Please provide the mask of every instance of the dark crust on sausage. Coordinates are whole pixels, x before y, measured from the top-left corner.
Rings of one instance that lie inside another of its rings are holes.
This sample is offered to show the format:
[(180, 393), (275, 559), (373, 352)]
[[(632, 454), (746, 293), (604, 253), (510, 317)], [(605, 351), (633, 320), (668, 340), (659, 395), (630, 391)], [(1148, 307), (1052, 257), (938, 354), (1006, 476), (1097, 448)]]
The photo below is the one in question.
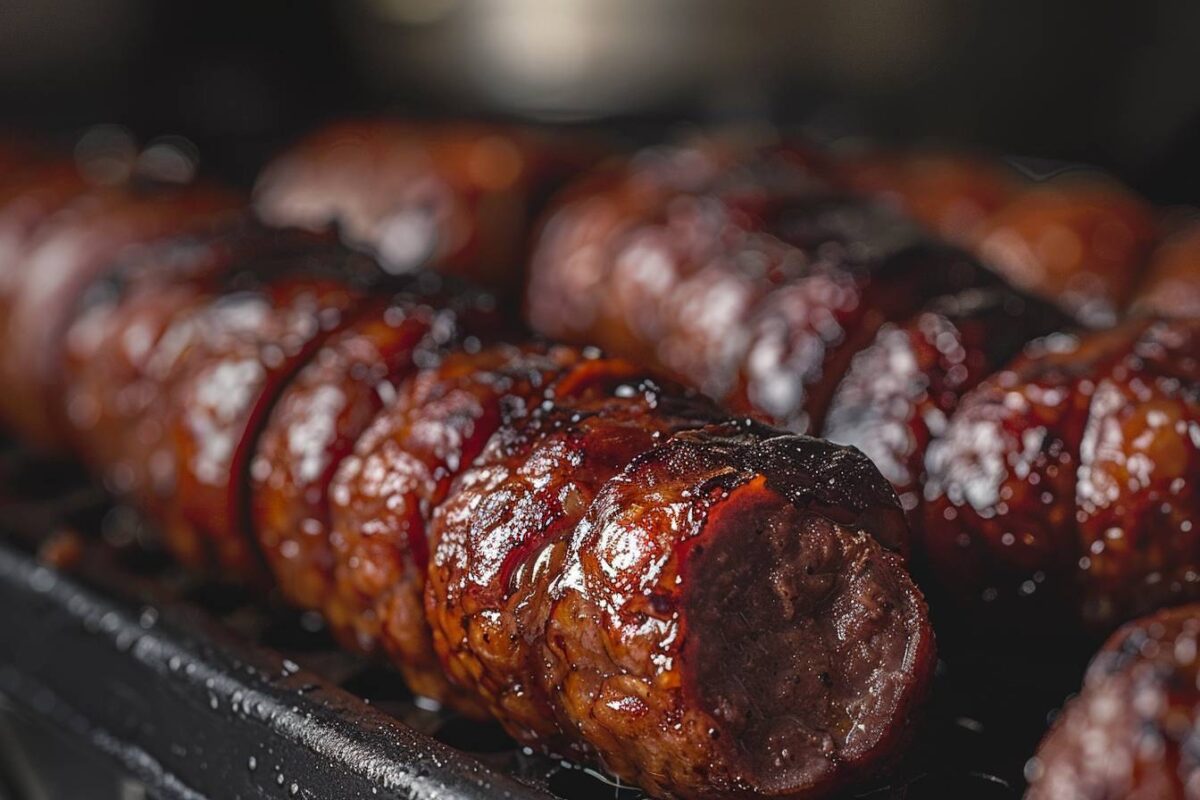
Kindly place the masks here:
[(577, 349), (533, 343), (521, 346), (497, 344), (477, 352), (459, 351), (422, 370), (402, 386), (395, 401), (373, 421), (339, 469), (330, 490), (330, 543), (333, 549), (335, 582), (324, 611), (336, 636), (351, 648), (366, 652), (385, 651), (416, 693), (451, 704), (471, 716), (487, 715), (471, 692), (455, 688), (446, 681), (435, 653), (424, 611), (425, 576), (430, 546), (426, 536), (430, 515), (442, 503), (454, 479), (474, 461), (498, 426), (522, 418), (536, 407), (553, 379), (590, 356)]
[(1008, 362), (1032, 339), (1069, 327), (1071, 319), (1051, 305), (1014, 290), (999, 286), (971, 290), (935, 299), (922, 312), (902, 323), (885, 323), (868, 346), (856, 353), (832, 400), (822, 433), (825, 438), (862, 449), (894, 486), (906, 511), (913, 512), (919, 505), (926, 449), (930, 441), (943, 433), (948, 419), (965, 393)]
[(1195, 323), (1136, 320), (1114, 330), (1081, 337), (1051, 336), (967, 396), (953, 417), (945, 435), (929, 447), (921, 546), (939, 583), (956, 593), (1010, 604), (1016, 598), (1032, 608), (1020, 619), (1079, 620), (1103, 630), (1148, 609), (1198, 596), (1196, 570), (1200, 549), (1193, 524), (1200, 501), (1195, 483), (1200, 445), (1200, 342)]
[(461, 686), (471, 686), (516, 739), (546, 748), (579, 751), (579, 740), (562, 736), (554, 721), (549, 693), (530, 679), (538, 655), (534, 643), (546, 611), (544, 588), (556, 571), (552, 563), (603, 483), (663, 437), (717, 417), (714, 408), (674, 387), (665, 387), (629, 363), (613, 359), (585, 362), (563, 374), (547, 392), (547, 400), (525, 419), (500, 427), (471, 467), (460, 475), (446, 500), (434, 514), (430, 538), (433, 548), (426, 590), (426, 613), (432, 626), (435, 646), (451, 680)]
[[(925, 693), (933, 665), (933, 639), (922, 598), (907, 576), (901, 558), (880, 544), (903, 545), (907, 530), (893, 492), (860, 453), (824, 442), (752, 426), (727, 424), (679, 434), (643, 455), (605, 485), (566, 543), (546, 545), (536, 560), (549, 575), (549, 588), (531, 595), (551, 608), (542, 628), (522, 629), (525, 640), (537, 635), (542, 657), (531, 662), (562, 729), (582, 738), (606, 766), (657, 795), (690, 797), (817, 796), (889, 758), (903, 737), (909, 713)], [(838, 625), (844, 636), (841, 648), (829, 644)]]
[(1025, 770), (1030, 779), (1029, 800), (1107, 800), (1112, 797), (1133, 800), (1158, 800), (1191, 797), (1200, 776), (1200, 758), (1193, 741), (1200, 703), (1200, 662), (1196, 656), (1200, 641), (1200, 606), (1189, 605), (1160, 612), (1129, 624), (1113, 635), (1090, 664), (1079, 696), (1069, 702)]

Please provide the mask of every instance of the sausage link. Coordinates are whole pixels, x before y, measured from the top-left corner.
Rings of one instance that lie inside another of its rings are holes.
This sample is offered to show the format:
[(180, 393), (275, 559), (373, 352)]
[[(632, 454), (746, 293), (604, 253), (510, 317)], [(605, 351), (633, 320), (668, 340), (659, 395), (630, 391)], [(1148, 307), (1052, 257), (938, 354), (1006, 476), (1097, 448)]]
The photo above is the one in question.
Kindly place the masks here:
[(487, 714), (473, 692), (455, 688), (446, 681), (436, 654), (424, 610), (424, 592), (431, 545), (427, 534), (430, 518), (460, 473), (470, 466), (500, 425), (522, 418), (538, 407), (549, 383), (590, 356), (575, 348), (500, 344), (475, 352), (450, 353), (439, 365), (423, 369), (402, 386), (396, 399), (374, 422), (339, 469), (331, 490), (331, 540), (335, 561), (335, 586), (325, 610), (334, 632), (348, 645), (367, 652), (384, 651), (403, 673), (411, 688), (418, 693), (450, 704), (475, 717)]
[(582, 738), (609, 769), (658, 795), (697, 797), (771, 796), (806, 797), (829, 792), (889, 760), (904, 739), (909, 713), (924, 696), (933, 670), (933, 638), (921, 597), (892, 548), (904, 547), (907, 529), (893, 492), (861, 453), (820, 441), (750, 426), (726, 424), (678, 434), (640, 457), (603, 487), (583, 519), (561, 545), (547, 545), (531, 559), (552, 577), (524, 600), (548, 606), (537, 628), (522, 633), (540, 649), (532, 677), (551, 696), (560, 727)]
[(1020, 191), (1011, 202), (990, 217), (980, 229), (971, 248), (983, 262), (993, 266), (1011, 283), (1060, 304), (1083, 323), (1098, 327), (1112, 324), (1129, 300), (1135, 282), (1159, 231), (1153, 211), (1145, 202), (1115, 183), (1094, 179), (1064, 177)]
[(204, 186), (139, 193), (116, 190), (96, 191), (80, 196), (52, 220), (40, 226), (22, 251), (20, 273), (14, 282), (10, 311), (5, 322), (5, 347), (0, 359), (0, 375), (11, 388), (0, 401), (0, 410), (31, 441), (47, 449), (59, 449), (64, 443), (62, 417), (62, 339), (78, 305), (80, 295), (112, 266), (123, 251), (184, 232), (212, 228), (237, 208), (237, 195)]
[(1071, 326), (1070, 318), (1054, 306), (1011, 289), (999, 287), (975, 289), (935, 299), (921, 313), (901, 323), (888, 322), (879, 329), (871, 343), (856, 354), (833, 397), (822, 435), (829, 440), (855, 446), (865, 452), (894, 486), (907, 512), (918, 507), (924, 478), (924, 457), (930, 441), (943, 433), (948, 420), (964, 394), (1016, 356), (1028, 341)]
[(333, 281), (290, 279), (270, 284), (259, 291), (244, 291), (222, 296), (201, 310), (189, 323), (193, 331), (167, 380), (167, 389), (161, 395), (168, 408), (158, 410), (164, 420), (161, 456), (165, 474), (155, 476), (158, 496), (155, 507), (163, 516), (164, 536), (169, 547), (183, 563), (209, 570), (217, 567), (226, 578), (260, 578), (262, 571), (247, 525), (249, 508), (246, 484), (253, 448), (259, 432), (284, 383), (303, 364), (328, 333), (343, 324), (345, 314), (358, 300), (358, 294)]
[(325, 342), (281, 393), (260, 436), (250, 473), (254, 533), (284, 597), (301, 608), (322, 609), (332, 588), (333, 558), (330, 541), (328, 489), (335, 471), (380, 409), (392, 402), (402, 381), (419, 366), (435, 364), (443, 350), (460, 342), (469, 330), (475, 333), (500, 327), (493, 315), (469, 300), (452, 302), (445, 296), (421, 292), (378, 298), (356, 313), (349, 323)]
[(498, 429), (474, 463), (458, 477), (447, 499), (434, 513), (430, 537), (432, 552), (426, 590), (426, 612), (433, 630), (433, 640), (452, 683), (471, 688), (518, 741), (579, 752), (579, 742), (556, 728), (548, 693), (529, 680), (537, 652), (531, 647), (547, 608), (539, 591), (553, 572), (547, 558), (560, 551), (602, 484), (661, 438), (677, 430), (702, 425), (717, 415), (709, 406), (668, 387), (665, 391), (632, 365), (618, 360), (586, 361), (558, 378), (547, 393), (547, 399), (528, 417)]
[(1080, 694), (1069, 702), (1025, 769), (1030, 781), (1028, 800), (1105, 800), (1112, 797), (1133, 800), (1183, 800), (1194, 796), (1200, 777), (1200, 757), (1193, 744), (1200, 703), (1200, 661), (1195, 657), (1200, 637), (1200, 606), (1189, 605), (1160, 612), (1126, 625), (1110, 638), (1089, 665)]
[(497, 289), (510, 288), (524, 254), (525, 239), (537, 206), (568, 170), (585, 164), (595, 147), (590, 143), (564, 142), (515, 127), (459, 124), (414, 124), (377, 120), (337, 124), (313, 133), (267, 166), (255, 186), (255, 206), (260, 217), (270, 225), (320, 230), (334, 225), (346, 243), (377, 256), (386, 270), (396, 275), (425, 267), (458, 275)]
[(928, 447), (922, 546), (941, 583), (969, 596), (1009, 601), (1023, 597), (1056, 619), (1082, 620), (1102, 630), (1144, 611), (1199, 596), (1197, 580), (1200, 544), (1194, 524), (1200, 504), (1196, 475), (1200, 473), (1200, 330), (1194, 322), (1134, 320), (1116, 329), (1081, 337), (1052, 335), (965, 397), (944, 435)]
[(1194, 222), (1164, 240), (1153, 253), (1144, 278), (1139, 285), (1132, 307), (1135, 312), (1193, 319), (1200, 318), (1200, 223)]

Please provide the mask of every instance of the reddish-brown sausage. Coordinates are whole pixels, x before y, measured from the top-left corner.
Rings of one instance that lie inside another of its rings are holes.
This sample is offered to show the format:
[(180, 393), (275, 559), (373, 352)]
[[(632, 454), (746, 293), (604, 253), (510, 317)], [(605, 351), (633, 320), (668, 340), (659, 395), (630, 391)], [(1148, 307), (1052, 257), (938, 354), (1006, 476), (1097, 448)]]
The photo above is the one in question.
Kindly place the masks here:
[(1200, 325), (1193, 321), (1134, 320), (1117, 329), (1080, 337), (1057, 335), (1046, 338), (1007, 369), (984, 382), (964, 399), (943, 436), (928, 447), (922, 544), (939, 582), (969, 596), (1008, 599), (1033, 596), (1039, 607), (1102, 629), (1150, 609), (1200, 596), (1200, 480)]
[(4, 414), (29, 440), (51, 450), (64, 444), (60, 400), (61, 343), (82, 294), (124, 251), (182, 232), (214, 228), (237, 208), (237, 195), (205, 186), (138, 193), (115, 190), (97, 191), (82, 195), (36, 231), (22, 251), (20, 273), (14, 281), (10, 311), (5, 322), (5, 347), (0, 358), (0, 374), (10, 387), (0, 402)]
[(874, 153), (844, 158), (834, 167), (837, 181), (853, 190), (894, 205), (946, 240), (960, 244), (971, 242), (982, 224), (1012, 198), (1022, 185), (1018, 174), (995, 160), (968, 154), (917, 152), (908, 154), (890, 153)]
[(332, 584), (333, 558), (330, 542), (328, 490), (335, 471), (380, 409), (392, 403), (402, 381), (420, 366), (431, 367), (447, 347), (459, 345), (468, 332), (480, 333), (500, 327), (483, 306), (489, 298), (451, 300), (442, 292), (418, 292), (378, 298), (356, 313), (349, 323), (322, 345), (281, 394), (260, 437), (250, 473), (253, 504), (253, 530), (285, 598), (302, 608), (323, 609)]
[(157, 508), (162, 515), (165, 540), (176, 556), (186, 564), (205, 569), (219, 568), (226, 578), (258, 578), (262, 571), (246, 524), (248, 512), (247, 482), (249, 465), (257, 435), (283, 385), (328, 333), (342, 324), (345, 313), (359, 298), (339, 283), (325, 280), (284, 279), (260, 290), (233, 292), (200, 309), (188, 323), (196, 333), (186, 334), (186, 352), (177, 358), (161, 398), (170, 407), (151, 410), (161, 415), (164, 447), (161, 456), (151, 449), (151, 458), (164, 458), (165, 475), (157, 475)]
[(1200, 223), (1193, 222), (1162, 242), (1154, 252), (1134, 300), (1133, 310), (1137, 312), (1195, 319), (1200, 317)]
[(912, 512), (918, 506), (923, 482), (925, 452), (930, 440), (942, 434), (949, 418), (966, 392), (1015, 357), (1029, 340), (1070, 327), (1070, 318), (1049, 304), (1000, 285), (982, 289), (973, 289), (933, 300), (922, 312), (902, 323), (884, 323), (870, 344), (857, 353), (833, 397), (822, 435), (836, 442), (856, 446), (866, 453), (894, 486), (905, 509)]
[(1069, 702), (1025, 770), (1031, 782), (1027, 800), (1183, 800), (1194, 797), (1200, 782), (1200, 755), (1194, 747), (1195, 731), (1200, 722), (1200, 606), (1188, 605), (1158, 613), (1129, 624), (1114, 634), (1090, 663), (1080, 695)]
[(501, 344), (478, 351), (450, 353), (440, 365), (422, 370), (402, 387), (394, 403), (376, 419), (339, 470), (330, 493), (332, 509), (331, 543), (335, 557), (335, 586), (325, 610), (332, 627), (342, 641), (367, 652), (383, 650), (401, 670), (414, 691), (450, 704), (474, 716), (487, 713), (470, 687), (454, 688), (445, 678), (436, 655), (424, 611), (424, 588), (430, 548), (427, 531), (430, 515), (442, 502), (456, 477), (471, 465), (497, 428), (527, 415), (539, 406), (549, 384), (566, 371), (593, 357), (575, 348)]
[(461, 275), (489, 286), (512, 289), (520, 275), (519, 267), (534, 208), (560, 180), (566, 169), (583, 165), (593, 149), (590, 145), (566, 144), (521, 128), (476, 124), (416, 124), (379, 120), (336, 124), (312, 134), (266, 167), (255, 186), (255, 208), (267, 224), (319, 230), (334, 225), (346, 243), (376, 255), (388, 272), (399, 273), (426, 267)]
[(987, 220), (981, 228), (971, 249), (982, 261), (993, 266), (1013, 284), (1062, 305), (1084, 323), (1096, 325), (1111, 324), (1130, 299), (1130, 294), (1159, 231), (1153, 211), (1143, 200), (1118, 185), (1093, 179), (1063, 177), (1025, 190)]

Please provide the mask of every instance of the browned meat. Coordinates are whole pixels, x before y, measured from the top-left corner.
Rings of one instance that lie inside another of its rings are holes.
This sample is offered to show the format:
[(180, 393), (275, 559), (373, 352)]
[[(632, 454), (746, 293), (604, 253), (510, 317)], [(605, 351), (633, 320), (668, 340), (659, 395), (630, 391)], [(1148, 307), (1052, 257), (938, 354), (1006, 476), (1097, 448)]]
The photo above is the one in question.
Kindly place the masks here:
[(594, 154), (591, 143), (569, 143), (514, 127), (474, 124), (415, 124), (378, 120), (335, 124), (310, 135), (265, 168), (255, 189), (255, 207), (267, 224), (319, 230), (335, 225), (346, 243), (376, 255), (389, 272), (399, 273), (425, 267), (462, 275), (486, 285), (510, 289), (518, 278), (531, 220), (544, 196), (556, 186), (568, 169), (581, 167)]
[(499, 328), (486, 297), (469, 295), (454, 302), (439, 292), (417, 292), (376, 299), (322, 345), (279, 396), (260, 438), (250, 472), (254, 532), (284, 597), (302, 608), (323, 609), (332, 586), (333, 556), (330, 543), (328, 487), (337, 468), (382, 407), (392, 404), (402, 381), (419, 367), (435, 364), (446, 348), (459, 345), (468, 331), (476, 334)]
[[(317, 243), (305, 236), (293, 236), (237, 226), (218, 234), (176, 239), (158, 246), (139, 249), (137, 255), (122, 260), (84, 292), (64, 338), (63, 381), (65, 415), (72, 447), (90, 466), (103, 474), (109, 487), (121, 495), (129, 493), (135, 482), (135, 465), (145, 454), (128, 443), (139, 439), (135, 432), (166, 380), (171, 357), (158, 345), (172, 324), (179, 322), (185, 329), (197, 310), (211, 302), (214, 294), (246, 270), (311, 251)], [(172, 337), (180, 345), (178, 328)]]
[(921, 312), (903, 323), (884, 323), (871, 343), (855, 355), (832, 400), (822, 435), (829, 440), (858, 447), (877, 465), (896, 490), (906, 511), (918, 508), (923, 481), (925, 453), (930, 441), (943, 433), (948, 420), (965, 393), (1014, 358), (1028, 341), (1071, 326), (1069, 318), (1051, 305), (1005, 287), (996, 286), (985, 289), (974, 289), (935, 299)]
[(160, 397), (167, 408), (153, 408), (148, 416), (161, 424), (162, 444), (145, 449), (153, 466), (164, 471), (154, 475), (155, 509), (161, 516), (167, 545), (183, 563), (205, 569), (218, 568), (227, 579), (260, 577), (260, 563), (246, 526), (249, 504), (247, 477), (255, 440), (286, 380), (303, 364), (328, 333), (342, 324), (345, 313), (359, 298), (337, 281), (285, 279), (258, 290), (236, 292), (222, 296), (178, 323), (178, 341), (165, 342), (162, 350), (177, 353)]
[(1138, 312), (1175, 317), (1200, 318), (1200, 223), (1193, 222), (1165, 240), (1154, 252), (1134, 300), (1133, 309)]
[(627, 159), (615, 160), (574, 182), (555, 199), (534, 247), (526, 294), (528, 317), (535, 328), (547, 335), (571, 341), (600, 343), (621, 353), (641, 349), (659, 333), (659, 304), (674, 294), (680, 277), (699, 269), (714, 254), (723, 234), (740, 235), (744, 216), (757, 214), (764, 205), (781, 197), (807, 196), (824, 185), (817, 175), (822, 169), (812, 154), (795, 148), (767, 147), (746, 151), (723, 141), (708, 139), (677, 146), (648, 148)]
[(1200, 324), (1193, 321), (1134, 320), (1115, 330), (1079, 337), (1057, 335), (1046, 338), (1004, 370), (983, 383), (964, 399), (945, 432), (928, 450), (922, 547), (941, 583), (969, 596), (1007, 600), (1031, 597), (1037, 607), (1105, 629), (1138, 613), (1200, 596), (1200, 537), (1195, 526), (1200, 510)]
[(500, 344), (477, 352), (454, 352), (436, 367), (424, 369), (403, 385), (396, 400), (374, 421), (338, 472), (330, 492), (332, 524), (331, 543), (335, 558), (335, 589), (326, 606), (326, 615), (341, 640), (360, 650), (386, 652), (416, 692), (451, 704), (472, 715), (486, 713), (469, 686), (456, 689), (447, 683), (435, 653), (424, 611), (424, 588), (430, 548), (426, 533), (430, 515), (441, 504), (456, 477), (471, 465), (500, 425), (523, 417), (539, 405), (549, 385), (562, 374), (589, 360), (588, 355), (574, 348)]
[(716, 415), (708, 405), (664, 391), (626, 361), (589, 361), (565, 373), (547, 392), (547, 399), (526, 418), (500, 427), (471, 466), (460, 475), (445, 502), (436, 510), (429, 536), (433, 551), (426, 590), (426, 607), (438, 651), (453, 683), (474, 687), (478, 696), (517, 739), (552, 747), (572, 747), (555, 725), (545, 690), (531, 684), (527, 671), (534, 653), (528, 645), (538, 630), (536, 616), (545, 613), (545, 603), (526, 592), (554, 571), (531, 558), (551, 543), (564, 543), (603, 483), (663, 436), (682, 428), (697, 427)]
[(928, 244), (915, 226), (880, 205), (820, 193), (804, 166), (795, 167), (791, 181), (765, 179), (760, 158), (731, 182), (670, 180), (688, 156), (714, 173), (727, 168), (725, 154), (683, 150), (660, 162), (663, 178), (633, 162), (622, 181), (597, 175), (568, 193), (549, 221), (534, 253), (529, 296), (530, 321), (543, 332), (594, 341), (616, 352), (654, 364), (734, 408), (797, 431), (819, 428), (829, 399), (855, 352), (870, 342), (881, 325), (910, 317), (932, 296), (967, 288), (999, 285), (999, 279), (953, 251)]
[(1029, 800), (1184, 800), (1195, 796), (1200, 780), (1200, 756), (1194, 746), (1195, 731), (1200, 722), (1200, 660), (1196, 659), (1200, 641), (1200, 606), (1188, 605), (1158, 613), (1128, 624), (1113, 635), (1090, 663), (1080, 695), (1069, 702), (1025, 770), (1030, 780)]
[(895, 206), (947, 241), (963, 244), (969, 243), (986, 220), (1008, 202), (1021, 187), (1021, 180), (1017, 172), (994, 160), (968, 154), (918, 152), (914, 153), (872, 153), (845, 158), (835, 167), (838, 183)]
[[(662, 444), (645, 452), (646, 432), (625, 430), (624, 416), (646, 412), (599, 398), (578, 405), (589, 410), (601, 402), (609, 409), (572, 425), (549, 411), (545, 423), (498, 436), (436, 516), (437, 544), (426, 601), (439, 650), (448, 656), (451, 677), (476, 684), (517, 739), (601, 759), (610, 769), (661, 797), (814, 796), (852, 779), (893, 752), (931, 674), (933, 646), (923, 603), (897, 557), (880, 545), (901, 546), (907, 531), (892, 491), (862, 455), (821, 442), (733, 424), (661, 434)], [(607, 438), (608, 461), (600, 470), (587, 441)], [(509, 455), (530, 454), (523, 469), (506, 469), (500, 450)], [(637, 449), (644, 452), (623, 468), (616, 464)], [(687, 414), (677, 426), (695, 424)]]
[(1058, 303), (1086, 324), (1109, 325), (1127, 302), (1159, 230), (1152, 210), (1144, 201), (1118, 185), (1095, 179), (1062, 177), (1024, 190), (986, 221), (977, 235), (972, 251), (1017, 286)]
[(50, 450), (63, 446), (64, 427), (60, 418), (62, 338), (86, 289), (113, 265), (122, 252), (175, 234), (212, 228), (236, 211), (238, 196), (216, 188), (194, 187), (139, 193), (116, 190), (93, 191), (80, 196), (48, 222), (40, 226), (22, 249), (19, 273), (12, 284), (10, 312), (4, 320), (5, 347), (0, 357), (0, 376), (10, 388), (0, 398), (0, 411), (31, 441)]

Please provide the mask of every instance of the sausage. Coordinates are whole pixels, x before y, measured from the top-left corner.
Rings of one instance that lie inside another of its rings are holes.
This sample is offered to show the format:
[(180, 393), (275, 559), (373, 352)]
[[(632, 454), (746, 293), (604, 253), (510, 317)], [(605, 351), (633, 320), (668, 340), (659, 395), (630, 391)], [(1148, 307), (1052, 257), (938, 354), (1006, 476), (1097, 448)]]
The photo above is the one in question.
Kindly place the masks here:
[(486, 711), (469, 687), (456, 688), (445, 679), (425, 620), (424, 588), (431, 547), (427, 532), (430, 514), (443, 502), (454, 480), (471, 465), (500, 425), (523, 417), (539, 405), (548, 386), (566, 371), (598, 356), (575, 348), (530, 343), (522, 345), (496, 344), (475, 352), (450, 352), (441, 363), (421, 370), (402, 386), (395, 401), (377, 417), (339, 469), (330, 492), (331, 528), (335, 583), (325, 609), (331, 628), (342, 642), (363, 652), (385, 652), (417, 693), (452, 705), (470, 716), (486, 716)]
[(824, 166), (814, 153), (783, 145), (748, 150), (719, 139), (701, 139), (676, 145), (647, 148), (627, 158), (613, 160), (575, 181), (555, 198), (538, 233), (532, 254), (526, 293), (527, 316), (534, 328), (546, 335), (566, 341), (599, 343), (617, 352), (640, 350), (655, 336), (657, 300), (669, 295), (676, 284), (675, 274), (700, 267), (727, 223), (758, 214), (765, 203), (784, 197), (806, 196), (824, 188)]
[(1200, 223), (1193, 222), (1164, 240), (1153, 252), (1144, 278), (1139, 285), (1132, 306), (1134, 312), (1186, 318), (1200, 318)]
[(1200, 777), (1200, 760), (1192, 743), (1200, 704), (1200, 662), (1196, 657), (1200, 627), (1200, 605), (1186, 605), (1131, 622), (1113, 634), (1089, 665), (1080, 695), (1069, 702), (1025, 769), (1031, 783), (1027, 800), (1105, 800), (1112, 797), (1133, 800), (1183, 800), (1194, 796)]
[(425, 267), (456, 274), (495, 288), (510, 288), (524, 254), (525, 238), (537, 206), (568, 169), (584, 164), (595, 148), (589, 143), (566, 143), (515, 127), (474, 124), (414, 124), (379, 120), (341, 123), (316, 131), (267, 166), (255, 186), (255, 209), (267, 224), (318, 230), (336, 225), (345, 243), (376, 255), (388, 272), (401, 273)]
[(933, 299), (919, 314), (902, 322), (885, 322), (869, 345), (857, 352), (833, 396), (821, 436), (863, 450), (895, 488), (905, 509), (911, 512), (918, 507), (924, 478), (924, 458), (929, 442), (940, 435), (964, 394), (985, 378), (1008, 363), (1031, 340), (1071, 326), (1070, 318), (1051, 304), (1002, 286), (991, 286)]
[(1038, 610), (1045, 621), (1080, 622), (1101, 631), (1145, 611), (1199, 596), (1196, 579), (1200, 548), (1193, 529), (1200, 505), (1200, 329), (1195, 321), (1136, 319), (1112, 330), (1082, 336), (1050, 335), (963, 398), (944, 435), (928, 446), (921, 545), (940, 584), (961, 596), (1006, 601), (1025, 599), (1026, 611)]
[(781, 189), (751, 173), (733, 190), (671, 195), (665, 180), (643, 192), (590, 190), (564, 204), (550, 220), (534, 254), (529, 298), (531, 322), (546, 333), (578, 337), (584, 331), (605, 348), (654, 364), (734, 408), (796, 431), (819, 430), (831, 395), (856, 351), (869, 343), (882, 323), (911, 317), (929, 297), (966, 288), (1001, 285), (998, 278), (955, 251), (930, 244), (914, 226), (882, 206), (823, 192), (798, 179)]
[(360, 296), (337, 281), (291, 278), (270, 283), (260, 289), (239, 291), (220, 296), (184, 324), (194, 331), (170, 373), (159, 406), (148, 414), (161, 420), (162, 444), (149, 450), (151, 460), (158, 460), (153, 509), (161, 518), (165, 543), (183, 564), (209, 571), (216, 570), (227, 579), (261, 580), (264, 572), (247, 526), (249, 506), (246, 483), (254, 443), (281, 388), (330, 332), (340, 327)]
[(837, 184), (891, 204), (918, 221), (939, 237), (962, 246), (971, 242), (979, 227), (1019, 191), (1022, 183), (1016, 172), (991, 159), (967, 153), (936, 152), (868, 153), (841, 158), (834, 168)]
[(147, 414), (170, 374), (175, 356), (185, 349), (186, 331), (195, 331), (196, 312), (249, 271), (271, 272), (280, 261), (289, 262), (319, 250), (323, 244), (310, 237), (275, 232), (238, 224), (213, 234), (174, 238), (159, 245), (140, 248), (137, 254), (121, 260), (82, 294), (64, 339), (63, 380), (65, 418), (73, 451), (104, 478), (107, 486), (118, 495), (128, 495), (147, 482), (136, 477), (146, 467), (143, 449), (129, 442), (146, 442)]
[(533, 616), (544, 612), (544, 603), (527, 592), (548, 574), (536, 555), (568, 538), (604, 482), (658, 440), (676, 430), (702, 425), (717, 416), (712, 406), (668, 387), (665, 391), (637, 367), (617, 359), (590, 360), (564, 373), (546, 392), (546, 400), (523, 419), (499, 428), (470, 467), (458, 477), (450, 494), (435, 511), (429, 536), (432, 550), (425, 601), (435, 645), (452, 683), (470, 687), (518, 741), (573, 750), (576, 743), (556, 729), (547, 693), (531, 683), (526, 672), (533, 654), (527, 644), (537, 631)]
[[(567, 470), (544, 489), (538, 479), (565, 458), (557, 427), (519, 478), (481, 458), (434, 519), (439, 535), (426, 602), (440, 652), (449, 653), (451, 677), (477, 683), (510, 733), (520, 740), (599, 760), (617, 774), (660, 796), (814, 796), (831, 790), (895, 751), (910, 711), (924, 694), (932, 669), (933, 641), (922, 600), (890, 547), (903, 547), (907, 529), (893, 492), (864, 457), (854, 451), (749, 425), (727, 424), (662, 432), (659, 445), (645, 449), (645, 433), (625, 433), (614, 419), (611, 448), (624, 460), (633, 449), (643, 451), (596, 486), (591, 463)], [(561, 485), (595, 498), (577, 515), (554, 501)]]
[(328, 487), (336, 469), (379, 410), (393, 400), (402, 381), (420, 365), (431, 366), (446, 348), (459, 344), (465, 337), (500, 328), (487, 297), (469, 293), (455, 301), (431, 288), (374, 299), (322, 345), (281, 392), (260, 437), (250, 469), (253, 530), (271, 568), (275, 582), (286, 599), (301, 608), (322, 609), (331, 587), (333, 563), (329, 539)]
[(6, 347), (0, 357), (0, 375), (11, 388), (2, 398), (0, 409), (14, 427), (21, 430), (28, 440), (50, 451), (64, 446), (60, 412), (62, 339), (79, 299), (88, 286), (110, 268), (121, 252), (174, 234), (211, 228), (236, 209), (237, 196), (222, 189), (196, 186), (182, 189), (134, 193), (121, 190), (99, 190), (79, 197), (51, 221), (39, 227), (22, 252), (20, 274), (16, 277), (4, 330)]
[(1024, 190), (983, 224), (971, 249), (983, 262), (992, 266), (1014, 285), (1059, 303), (1083, 323), (1094, 326), (1111, 325), (1129, 300), (1133, 286), (1159, 232), (1153, 210), (1143, 200), (1118, 185), (1097, 179), (1063, 177)]

